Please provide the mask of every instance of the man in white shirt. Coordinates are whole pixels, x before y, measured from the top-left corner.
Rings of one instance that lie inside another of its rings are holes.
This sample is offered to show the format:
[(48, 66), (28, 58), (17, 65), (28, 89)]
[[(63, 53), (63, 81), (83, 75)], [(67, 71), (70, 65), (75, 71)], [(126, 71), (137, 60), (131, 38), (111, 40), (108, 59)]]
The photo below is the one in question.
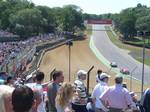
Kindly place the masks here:
[(105, 91), (101, 94), (100, 99), (103, 104), (108, 107), (109, 107), (109, 112), (120, 112), (124, 111), (123, 112), (132, 107), (132, 104), (133, 102), (128, 90), (127, 89), (122, 87), (123, 77), (121, 75), (117, 75), (115, 78), (115, 85), (110, 87)]
[(100, 98), (101, 94), (106, 90), (108, 89), (108, 85), (107, 84), (110, 76), (105, 73), (101, 73), (100, 78), (100, 83), (97, 84), (94, 89), (92, 93), (92, 99), (95, 100), (95, 111), (98, 112), (104, 112), (108, 111), (101, 102), (99, 98)]

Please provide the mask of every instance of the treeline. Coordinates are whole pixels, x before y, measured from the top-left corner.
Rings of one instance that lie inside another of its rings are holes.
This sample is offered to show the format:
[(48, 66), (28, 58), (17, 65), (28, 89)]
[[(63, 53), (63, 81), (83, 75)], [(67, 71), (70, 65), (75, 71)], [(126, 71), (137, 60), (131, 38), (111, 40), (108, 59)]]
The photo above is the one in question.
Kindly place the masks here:
[(112, 13), (100, 15), (92, 14), (82, 13), (82, 9), (80, 7), (73, 5), (68, 5), (61, 7), (63, 8), (59, 7), (52, 8), (45, 6), (35, 6), (35, 4), (26, 0), (0, 0), (0, 29), (6, 30), (13, 33), (18, 35), (22, 38), (24, 38), (40, 34), (41, 33), (48, 33), (58, 31), (66, 31), (75, 33), (80, 31), (85, 28), (84, 27), (84, 20), (93, 19), (97, 20), (102, 19), (112, 19), (114, 23), (115, 28), (119, 31), (125, 36), (123, 37), (132, 37), (136, 35), (138, 30), (141, 31), (150, 31), (150, 8), (146, 6), (139, 4), (135, 7), (122, 10), (119, 14), (110, 14)]
[(110, 14), (112, 13), (101, 15), (95, 15), (84, 14), (84, 19), (112, 19), (114, 23), (115, 29), (116, 29), (122, 33), (124, 38), (132, 37), (136, 35), (137, 35), (137, 31), (150, 31), (150, 8), (146, 6), (139, 3), (138, 5), (137, 3), (137, 6), (132, 8), (128, 8), (123, 10), (118, 14)]
[(6, 30), (13, 33), (18, 35), (22, 38), (26, 38), (32, 36), (37, 35), (41, 33), (48, 33), (56, 31), (61, 31), (76, 32), (83, 29), (84, 27), (83, 22), (82, 9), (80, 9), (80, 7), (73, 5), (67, 5), (61, 8), (59, 7), (54, 8), (50, 8), (46, 6), (35, 6), (35, 4), (26, 0), (0, 0), (0, 29)]
[(116, 29), (117, 29), (123, 34), (125, 38), (128, 37), (132, 37), (136, 35), (137, 35), (137, 31), (150, 31), (150, 8), (144, 5), (138, 4), (136, 7), (132, 8), (128, 8), (124, 10), (121, 11), (120, 14), (116, 14), (112, 15), (112, 20), (113, 18), (114, 22)]

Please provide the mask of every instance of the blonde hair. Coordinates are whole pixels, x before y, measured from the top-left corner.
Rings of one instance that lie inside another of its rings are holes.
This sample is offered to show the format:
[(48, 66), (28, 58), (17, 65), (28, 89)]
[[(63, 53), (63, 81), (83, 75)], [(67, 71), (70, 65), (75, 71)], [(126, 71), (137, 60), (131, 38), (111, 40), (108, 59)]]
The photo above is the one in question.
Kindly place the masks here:
[(69, 83), (64, 82), (61, 87), (60, 87), (56, 97), (56, 104), (60, 105), (63, 109), (66, 105), (67, 104), (70, 102), (68, 101), (72, 99), (70, 98), (72, 98), (74, 89), (72, 85)]

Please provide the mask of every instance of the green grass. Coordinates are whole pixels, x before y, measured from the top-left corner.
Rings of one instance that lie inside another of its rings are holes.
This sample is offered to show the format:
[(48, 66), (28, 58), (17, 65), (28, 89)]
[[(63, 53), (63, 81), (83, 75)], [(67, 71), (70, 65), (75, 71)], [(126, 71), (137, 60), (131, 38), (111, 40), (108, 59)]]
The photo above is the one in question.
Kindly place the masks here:
[[(122, 49), (129, 50), (131, 52), (142, 52), (143, 48), (141, 47), (137, 47), (125, 44), (119, 41), (118, 37), (115, 36), (110, 29), (110, 27), (106, 26), (105, 28), (108, 36), (113, 43), (118, 47)], [(150, 66), (150, 59), (145, 59), (145, 64)], [(135, 59), (140, 62), (142, 62), (142, 57), (136, 57)], [(145, 54), (149, 54), (150, 56), (150, 49), (145, 49)], [(148, 43), (148, 40), (147, 41)]]
[(88, 36), (92, 35), (92, 25), (87, 25), (86, 30)]
[[(150, 59), (145, 59), (144, 62), (146, 65), (150, 65)], [(137, 57), (136, 60), (140, 61), (142, 63), (143, 60), (142, 57)]]
[[(140, 37), (140, 39), (137, 37), (135, 37), (136, 40), (136, 38), (140, 40), (136, 41), (130, 41), (132, 40), (126, 41), (129, 43), (139, 45), (143, 46), (144, 43), (142, 39)], [(146, 39), (145, 40), (145, 44), (146, 46), (150, 46), (150, 40)]]

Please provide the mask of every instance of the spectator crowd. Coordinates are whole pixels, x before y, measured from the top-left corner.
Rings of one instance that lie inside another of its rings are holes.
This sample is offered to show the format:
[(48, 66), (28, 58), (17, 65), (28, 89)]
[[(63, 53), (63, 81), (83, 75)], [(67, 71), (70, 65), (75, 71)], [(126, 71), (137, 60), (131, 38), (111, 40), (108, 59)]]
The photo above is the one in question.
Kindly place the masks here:
[(57, 70), (53, 71), (52, 76), (52, 80), (48, 80), (50, 81), (46, 83), (43, 83), (44, 77), (45, 77), (44, 73), (38, 70), (32, 76), (32, 82), (30, 79), (30, 82), (24, 81), (25, 82), (19, 85), (15, 82), (17, 81), (11, 77), (8, 77), (5, 83), (5, 84), (0, 85), (0, 112), (150, 112), (150, 89), (145, 90), (142, 97), (140, 101), (137, 100), (134, 92), (129, 92), (126, 86), (123, 85), (123, 77), (120, 75), (116, 75), (113, 86), (108, 86), (108, 82), (110, 79), (110, 75), (109, 75), (101, 70), (98, 70), (97, 75), (95, 80), (97, 83), (94, 88), (90, 97), (88, 96), (86, 91), (86, 87), (84, 83), (84, 79), (85, 81), (88, 73), (84, 70), (79, 70), (76, 75), (77, 78), (75, 80), (73, 84), (66, 82), (64, 82), (64, 76), (63, 71), (59, 70)]
[[(1, 81), (1, 75), (0, 78), (0, 112), (150, 112), (150, 89), (145, 90), (142, 97), (141, 95), (141, 100), (138, 101), (134, 92), (129, 92), (126, 84), (123, 84), (123, 77), (120, 75), (116, 75), (113, 86), (108, 86), (108, 82), (111, 76), (101, 70), (98, 70), (96, 76), (96, 84), (94, 88), (90, 97), (87, 93), (87, 89), (84, 83), (88, 73), (84, 70), (80, 70), (77, 72), (75, 81), (72, 84), (64, 81), (64, 76), (63, 71), (59, 70), (53, 71), (52, 76), (52, 80), (50, 79), (48, 83), (43, 83), (45, 77), (44, 73), (38, 70), (29, 78), (33, 79), (28, 82), (28, 77), (16, 77), (8, 76), (4, 78), (4, 82)], [(56, 35), (52, 34), (42, 34), (38, 36), (35, 36), (27, 40), (15, 42), (6, 42), (0, 43), (0, 65), (7, 64), (21, 53), (32, 48), (34, 46), (42, 43), (46, 43), (49, 39), (51, 41), (54, 37), (58, 38), (59, 37), (63, 37), (64, 33), (60, 33)], [(6, 32), (0, 31), (0, 37), (12, 36), (13, 34)]]
[(13, 37), (11, 38), (15, 37), (19, 37), (16, 35), (15, 35), (12, 33), (6, 31), (0, 30), (0, 38), (3, 37), (1, 38)]
[(30, 49), (35, 45), (36, 45), (40, 43), (44, 43), (49, 41), (47, 40), (51, 40), (55, 37), (54, 36), (53, 34), (40, 34), (42, 35), (32, 37), (29, 39), (23, 41), (11, 42), (4, 42), (0, 43), (0, 65), (5, 64), (7, 64), (9, 60), (11, 60), (15, 58), (18, 54)]

